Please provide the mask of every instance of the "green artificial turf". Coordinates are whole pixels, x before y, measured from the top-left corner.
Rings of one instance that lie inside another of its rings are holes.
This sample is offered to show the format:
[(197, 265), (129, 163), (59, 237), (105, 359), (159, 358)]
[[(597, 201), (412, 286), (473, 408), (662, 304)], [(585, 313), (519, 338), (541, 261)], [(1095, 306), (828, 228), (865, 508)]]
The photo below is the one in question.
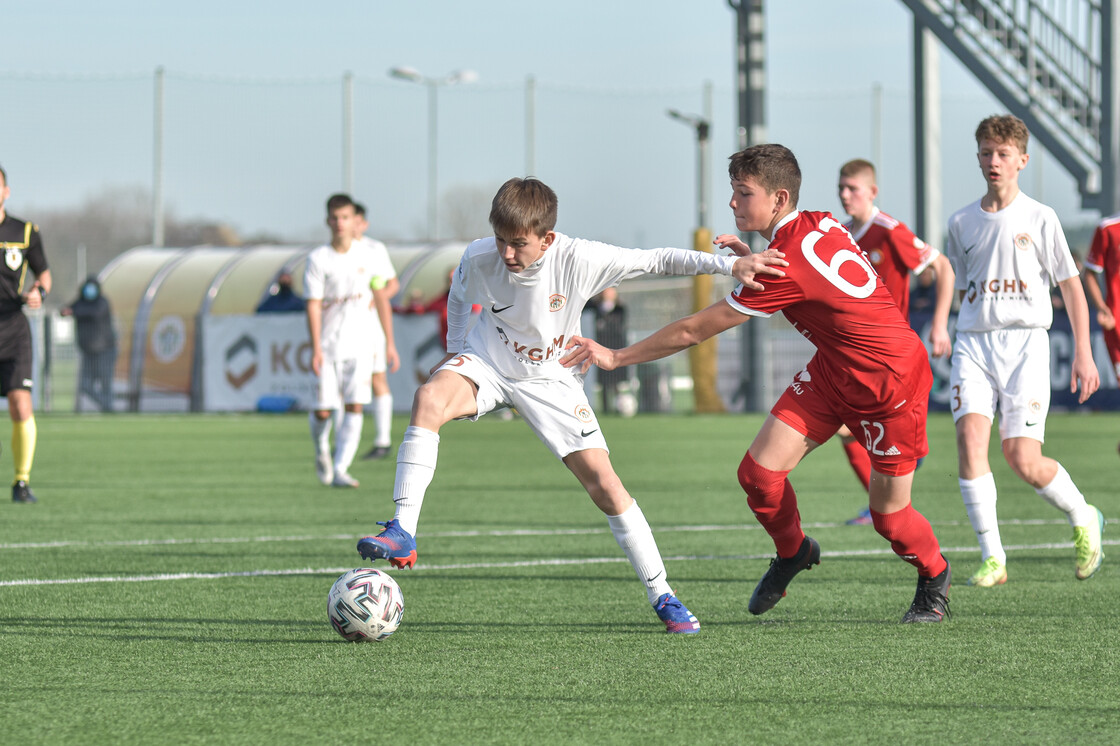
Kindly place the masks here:
[[(0, 505), (0, 741), (14, 744), (677, 743), (1103, 743), (1120, 741), (1120, 671), (1116, 529), (1105, 530), (1107, 560), (1096, 578), (1075, 581), (1070, 530), (1058, 513), (1015, 477), (992, 449), (1010, 581), (992, 590), (964, 586), (980, 556), (958, 492), (952, 422), (942, 414), (929, 419), (931, 453), (915, 478), (914, 503), (930, 520), (954, 569), (953, 619), (938, 625), (899, 625), (914, 592), (915, 574), (870, 527), (843, 525), (866, 501), (837, 444), (827, 443), (792, 473), (804, 524), (824, 549), (821, 565), (795, 579), (787, 598), (762, 617), (751, 617), (745, 605), (774, 548), (746, 507), (734, 470), (762, 420), (759, 416), (650, 416), (602, 420), (616, 469), (652, 524), (675, 590), (703, 624), (698, 636), (666, 636), (602, 517), (572, 477), (518, 420), (450, 424), (443, 430), (439, 463), (418, 531), (419, 561), (414, 571), (393, 571), (407, 604), (401, 629), (383, 643), (347, 644), (326, 622), (326, 592), (339, 573), (363, 565), (354, 542), (392, 516), (393, 460), (355, 463), (360, 490), (325, 489), (316, 482), (305, 416), (94, 416), (42, 415), (33, 483), (38, 505)], [(1045, 452), (1063, 463), (1086, 495), (1120, 529), (1116, 492), (1120, 414), (1050, 415)]]

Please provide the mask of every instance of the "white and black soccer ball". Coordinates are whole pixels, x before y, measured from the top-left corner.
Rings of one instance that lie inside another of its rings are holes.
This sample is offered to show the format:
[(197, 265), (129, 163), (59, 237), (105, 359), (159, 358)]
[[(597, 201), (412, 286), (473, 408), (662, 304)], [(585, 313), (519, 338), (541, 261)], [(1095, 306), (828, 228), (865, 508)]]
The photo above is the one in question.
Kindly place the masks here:
[(371, 568), (361, 568), (347, 571), (335, 581), (328, 594), (328, 619), (335, 630), (345, 639), (358, 642), (384, 640), (396, 630), (402, 621), (404, 606), (403, 594), (395, 580), (385, 572)]

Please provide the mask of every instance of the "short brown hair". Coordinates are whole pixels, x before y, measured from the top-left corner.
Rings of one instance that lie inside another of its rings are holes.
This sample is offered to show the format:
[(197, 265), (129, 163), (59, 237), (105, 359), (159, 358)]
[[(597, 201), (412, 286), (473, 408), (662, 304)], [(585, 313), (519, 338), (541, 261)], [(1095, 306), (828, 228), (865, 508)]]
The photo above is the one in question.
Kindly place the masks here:
[(761, 144), (752, 146), (730, 156), (729, 173), (732, 180), (747, 178), (752, 178), (771, 194), (783, 188), (790, 194), (790, 207), (797, 207), (802, 176), (795, 155), (787, 148), (779, 144)]
[(986, 139), (999, 143), (1009, 143), (1017, 146), (1021, 153), (1026, 153), (1029, 139), (1029, 132), (1024, 122), (1013, 115), (992, 115), (981, 121), (976, 130), (975, 135), (977, 144)]
[(863, 159), (854, 159), (847, 162), (841, 166), (839, 174), (841, 178), (851, 178), (866, 172), (870, 172), (873, 183), (876, 179), (876, 171), (875, 167), (870, 161)]
[(328, 215), (341, 208), (348, 206), (355, 206), (354, 202), (348, 194), (338, 193), (330, 196), (327, 201), (326, 206)]
[(543, 236), (555, 228), (558, 209), (558, 200), (554, 191), (542, 182), (534, 178), (518, 178), (514, 177), (504, 183), (493, 198), (489, 221), (496, 233), (512, 236), (526, 231), (538, 236)]

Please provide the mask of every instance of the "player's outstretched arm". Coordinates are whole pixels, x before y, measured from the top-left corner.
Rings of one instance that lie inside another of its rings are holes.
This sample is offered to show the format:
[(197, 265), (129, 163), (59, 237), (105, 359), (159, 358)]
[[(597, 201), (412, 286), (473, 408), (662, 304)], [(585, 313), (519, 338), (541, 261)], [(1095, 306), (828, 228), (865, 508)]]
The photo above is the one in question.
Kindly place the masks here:
[(608, 370), (664, 358), (703, 341), (743, 322), (750, 317), (735, 310), (722, 299), (707, 308), (670, 324), (641, 341), (619, 350), (612, 350), (584, 337), (573, 336), (566, 345), (571, 352), (559, 361), (566, 367), (578, 367), (585, 374), (592, 365)]
[(747, 256), (752, 253), (750, 247), (742, 239), (737, 236), (729, 234), (721, 234), (714, 238), (713, 243), (719, 247), (728, 249), (739, 256)]
[[(396, 291), (391, 289), (392, 282), (382, 288), (373, 291), (373, 305), (383, 330), (386, 343), (386, 361), (388, 372), (394, 373), (400, 368), (400, 358), (395, 343), (395, 337), (393, 325), (393, 314), (390, 300)], [(399, 282), (395, 285), (399, 290)], [(392, 280), (396, 283), (396, 277)]]
[(952, 301), (955, 277), (950, 261), (944, 254), (939, 254), (932, 264), (936, 274), (935, 287), (935, 304), (931, 324), (930, 338), (931, 344), (931, 353), (933, 357), (946, 357), (950, 355), (952, 348), (951, 341), (948, 331), (948, 319)]
[(1115, 318), (1106, 304), (1101, 289), (1098, 277), (1098, 273), (1086, 266), (1082, 273), (1085, 293), (1091, 306), (1096, 309), (1098, 322), (1103, 329), (1110, 330), (1116, 327)]
[(316, 376), (320, 375), (322, 363), (321, 335), (321, 321), (322, 299), (308, 298), (305, 307), (312, 350), (312, 356), (311, 363), (312, 371)]
[(747, 289), (758, 291), (764, 291), (764, 286), (754, 280), (756, 275), (762, 274), (780, 277), (784, 277), (786, 273), (779, 268), (790, 265), (784, 258), (784, 253), (773, 249), (769, 249), (758, 254), (751, 254), (741, 255), (735, 262), (732, 268), (732, 276)]
[(1088, 317), (1088, 308), (1080, 276), (1075, 276), (1059, 282), (1059, 288), (1069, 317), (1074, 340), (1074, 357), (1071, 372), (1071, 392), (1078, 392), (1080, 387), (1079, 403), (1084, 403), (1100, 386), (1099, 372), (1092, 356)]

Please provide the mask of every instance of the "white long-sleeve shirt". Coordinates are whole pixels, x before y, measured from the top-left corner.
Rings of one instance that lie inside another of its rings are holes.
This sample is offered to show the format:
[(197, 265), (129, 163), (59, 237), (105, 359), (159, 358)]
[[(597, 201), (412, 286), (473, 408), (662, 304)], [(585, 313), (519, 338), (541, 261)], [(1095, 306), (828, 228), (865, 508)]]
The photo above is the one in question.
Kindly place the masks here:
[[(624, 248), (556, 233), (556, 239), (539, 260), (520, 273), (509, 272), (498, 252), (494, 237), (476, 240), (467, 247), (453, 280), (448, 302), (448, 352), (478, 354), (511, 379), (552, 379), (573, 374), (558, 363), (571, 336), (581, 334), (580, 320), (585, 305), (592, 297), (626, 279), (645, 274), (678, 275), (729, 274), (737, 257), (670, 248), (644, 250)], [(468, 334), (467, 329), (472, 304), (482, 304), (481, 316)]]

